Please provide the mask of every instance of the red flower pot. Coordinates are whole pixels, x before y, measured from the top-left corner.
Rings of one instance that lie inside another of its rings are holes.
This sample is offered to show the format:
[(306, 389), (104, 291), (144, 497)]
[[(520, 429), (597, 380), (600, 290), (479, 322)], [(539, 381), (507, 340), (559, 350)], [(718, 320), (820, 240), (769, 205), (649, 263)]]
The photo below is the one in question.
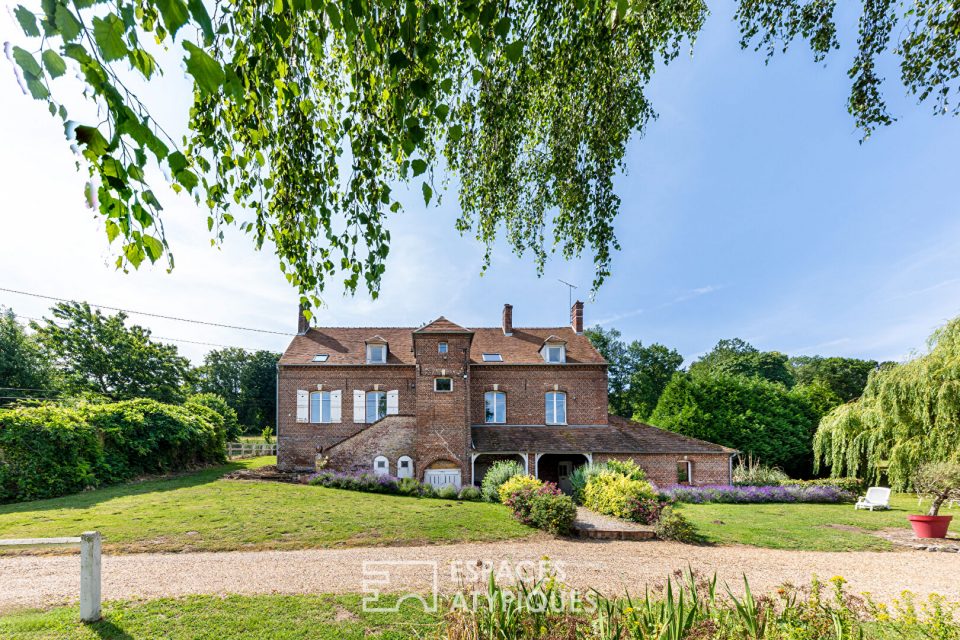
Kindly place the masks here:
[(945, 538), (947, 534), (948, 528), (953, 516), (949, 516), (909, 515), (908, 518), (911, 523), (915, 536), (919, 538)]

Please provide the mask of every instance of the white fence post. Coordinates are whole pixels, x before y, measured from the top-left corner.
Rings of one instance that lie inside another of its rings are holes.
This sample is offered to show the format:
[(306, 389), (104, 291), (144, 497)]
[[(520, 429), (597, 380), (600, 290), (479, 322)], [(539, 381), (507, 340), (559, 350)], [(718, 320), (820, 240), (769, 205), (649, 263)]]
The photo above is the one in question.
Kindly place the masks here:
[(81, 533), (81, 570), (80, 593), (80, 617), (83, 622), (95, 622), (101, 619), (101, 535), (98, 531)]

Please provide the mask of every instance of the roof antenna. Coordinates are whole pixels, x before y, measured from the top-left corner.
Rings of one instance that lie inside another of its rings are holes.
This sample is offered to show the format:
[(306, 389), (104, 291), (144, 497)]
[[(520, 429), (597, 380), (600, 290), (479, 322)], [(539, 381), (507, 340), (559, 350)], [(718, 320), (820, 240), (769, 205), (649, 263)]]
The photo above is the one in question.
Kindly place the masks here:
[(572, 293), (573, 289), (577, 289), (578, 287), (561, 279), (557, 280), (568, 287), (568, 309), (572, 307)]

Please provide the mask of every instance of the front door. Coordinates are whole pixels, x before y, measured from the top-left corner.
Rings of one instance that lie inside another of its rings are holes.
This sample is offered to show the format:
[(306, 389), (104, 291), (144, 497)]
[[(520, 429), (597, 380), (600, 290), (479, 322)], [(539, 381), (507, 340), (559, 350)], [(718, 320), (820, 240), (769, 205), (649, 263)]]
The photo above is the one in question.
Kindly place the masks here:
[(563, 492), (568, 494), (572, 492), (572, 487), (569, 478), (572, 472), (572, 461), (560, 461), (558, 464), (558, 486)]

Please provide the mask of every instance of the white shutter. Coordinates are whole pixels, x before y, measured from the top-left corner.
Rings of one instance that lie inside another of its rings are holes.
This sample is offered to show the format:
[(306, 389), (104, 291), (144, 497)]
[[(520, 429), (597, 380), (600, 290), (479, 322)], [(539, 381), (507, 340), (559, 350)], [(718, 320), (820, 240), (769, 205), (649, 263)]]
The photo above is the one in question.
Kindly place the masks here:
[(386, 415), (394, 415), (399, 413), (399, 394), (398, 390), (392, 390), (387, 392), (386, 397)]
[(353, 390), (353, 423), (361, 424), (365, 422), (365, 393), (361, 390)]
[(330, 419), (332, 423), (341, 423), (341, 416), (342, 394), (341, 390), (335, 390), (330, 392)]
[(300, 423), (304, 423), (308, 422), (309, 416), (309, 392), (306, 390), (297, 390), (297, 405), (296, 422)]

